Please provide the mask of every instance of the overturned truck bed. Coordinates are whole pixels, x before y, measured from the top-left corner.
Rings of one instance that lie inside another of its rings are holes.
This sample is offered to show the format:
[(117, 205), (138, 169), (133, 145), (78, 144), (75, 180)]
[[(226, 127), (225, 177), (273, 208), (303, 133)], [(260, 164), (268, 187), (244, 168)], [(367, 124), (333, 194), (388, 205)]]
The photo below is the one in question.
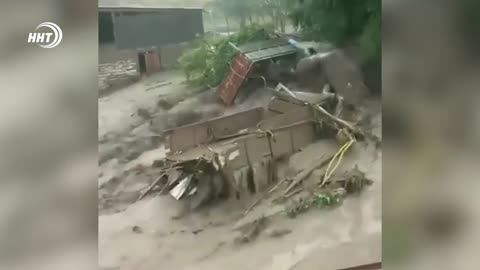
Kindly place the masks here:
[(338, 100), (333, 95), (295, 92), (282, 93), (277, 89), (274, 96), (266, 108), (257, 108), (231, 115), (192, 124), (166, 131), (168, 155), (163, 165), (165, 169), (165, 190), (178, 200), (188, 197), (192, 203), (190, 207), (195, 208), (211, 199), (223, 197), (247, 198), (259, 192), (263, 192), (278, 180), (276, 176), (276, 162), (291, 155), (319, 139), (324, 138), (335, 138), (337, 129), (322, 112), (334, 118), (329, 112), (334, 112), (338, 104)]

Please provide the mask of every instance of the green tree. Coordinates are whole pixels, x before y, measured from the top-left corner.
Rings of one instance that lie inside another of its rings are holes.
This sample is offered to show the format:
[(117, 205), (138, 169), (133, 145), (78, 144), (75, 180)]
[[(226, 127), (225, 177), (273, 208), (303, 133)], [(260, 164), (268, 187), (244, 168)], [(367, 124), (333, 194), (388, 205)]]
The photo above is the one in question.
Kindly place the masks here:
[(256, 14), (259, 6), (259, 1), (253, 0), (214, 0), (211, 5), (214, 8), (225, 16), (228, 25), (229, 23), (229, 18), (234, 18), (238, 20), (241, 28), (245, 28), (249, 19), (251, 24), (253, 22), (252, 15)]
[(328, 41), (340, 47), (353, 42), (359, 44), (362, 49), (363, 55), (366, 61), (380, 58), (381, 52), (381, 0), (304, 0), (297, 2), (290, 15), (295, 25), (301, 28), (307, 36), (315, 40), (322, 41)]
[(274, 25), (276, 29), (280, 28), (281, 32), (285, 32), (286, 24), (289, 17), (290, 13), (294, 6), (293, 5), (294, 1), (288, 0), (262, 0), (258, 2), (259, 7), (263, 14), (271, 17)]

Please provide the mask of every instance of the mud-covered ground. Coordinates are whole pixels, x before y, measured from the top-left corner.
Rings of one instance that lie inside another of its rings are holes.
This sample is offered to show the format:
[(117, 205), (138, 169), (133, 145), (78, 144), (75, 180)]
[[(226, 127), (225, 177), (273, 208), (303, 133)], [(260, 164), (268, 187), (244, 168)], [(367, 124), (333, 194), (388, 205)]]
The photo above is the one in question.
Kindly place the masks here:
[[(211, 91), (195, 94), (195, 90), (183, 84), (181, 75), (176, 73), (161, 73), (99, 100), (100, 173), (99, 178), (99, 264), (102, 269), (261, 269), (270, 270), (304, 269), (354, 260), (358, 253), (340, 245), (354, 241), (362, 244), (358, 252), (363, 256), (377, 257), (381, 246), (381, 149), (373, 142), (358, 142), (343, 160), (337, 171), (348, 171), (356, 165), (374, 183), (358, 196), (348, 197), (342, 204), (331, 209), (312, 209), (294, 218), (287, 217), (284, 211), (288, 202), (276, 203), (274, 193), (263, 200), (244, 217), (245, 210), (252, 204), (252, 199), (244, 201), (229, 200), (213, 203), (194, 212), (185, 212), (183, 205), (168, 195), (157, 196), (155, 192), (140, 201), (136, 201), (140, 195), (160, 174), (155, 162), (165, 156), (160, 133), (164, 129), (216, 116), (230, 114), (241, 110), (264, 105), (268, 102), (269, 94), (261, 91), (246, 98), (242, 104), (228, 108), (219, 103)], [(334, 140), (325, 140), (311, 145), (284, 162), (283, 172), (287, 174), (298, 172), (323, 152), (335, 150), (339, 147)], [(373, 101), (370, 110), (374, 113), (372, 133), (381, 138), (381, 104)], [(322, 257), (317, 254), (324, 254), (333, 247), (343, 248), (348, 254)], [(320, 172), (314, 172), (304, 184), (317, 181)], [(173, 82), (164, 86), (164, 81)]]

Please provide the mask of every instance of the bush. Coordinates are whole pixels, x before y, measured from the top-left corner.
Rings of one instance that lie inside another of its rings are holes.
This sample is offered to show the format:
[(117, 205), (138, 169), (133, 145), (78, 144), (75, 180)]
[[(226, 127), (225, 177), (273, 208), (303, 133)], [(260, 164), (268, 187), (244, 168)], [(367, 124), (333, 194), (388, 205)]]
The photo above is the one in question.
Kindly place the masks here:
[(195, 48), (187, 51), (179, 58), (180, 68), (185, 74), (189, 83), (196, 86), (207, 87), (211, 88), (219, 85), (228, 72), (230, 61), (236, 53), (235, 49), (229, 45), (229, 41), (238, 46), (250, 42), (271, 39), (273, 31), (267, 27), (256, 25), (252, 25), (240, 31), (240, 32), (227, 37), (219, 36), (206, 36), (200, 39), (195, 42)]

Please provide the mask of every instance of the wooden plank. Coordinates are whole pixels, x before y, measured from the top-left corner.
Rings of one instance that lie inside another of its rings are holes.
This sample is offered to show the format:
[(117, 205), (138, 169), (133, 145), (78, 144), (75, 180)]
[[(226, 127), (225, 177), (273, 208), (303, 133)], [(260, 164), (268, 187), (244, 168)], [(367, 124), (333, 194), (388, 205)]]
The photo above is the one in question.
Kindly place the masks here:
[(264, 130), (269, 130), (291, 125), (299, 122), (309, 120), (313, 120), (313, 113), (311, 108), (298, 106), (296, 109), (292, 109), (285, 113), (277, 115), (261, 121), (258, 126)]
[(256, 108), (243, 112), (224, 117), (213, 119), (208, 121), (208, 124), (213, 134), (214, 138), (221, 138), (235, 134), (242, 130), (254, 127), (262, 120), (263, 114), (263, 108)]
[(168, 147), (171, 153), (187, 150), (196, 146), (211, 143), (216, 141), (236, 134), (243, 130), (253, 127), (262, 119), (264, 108), (255, 108), (246, 111), (227, 116), (212, 119), (180, 127), (166, 131), (165, 134), (170, 138)]
[(278, 113), (286, 113), (292, 110), (297, 109), (302, 105), (300, 105), (294, 104), (290, 102), (275, 97), (269, 102), (268, 106), (268, 110)]

